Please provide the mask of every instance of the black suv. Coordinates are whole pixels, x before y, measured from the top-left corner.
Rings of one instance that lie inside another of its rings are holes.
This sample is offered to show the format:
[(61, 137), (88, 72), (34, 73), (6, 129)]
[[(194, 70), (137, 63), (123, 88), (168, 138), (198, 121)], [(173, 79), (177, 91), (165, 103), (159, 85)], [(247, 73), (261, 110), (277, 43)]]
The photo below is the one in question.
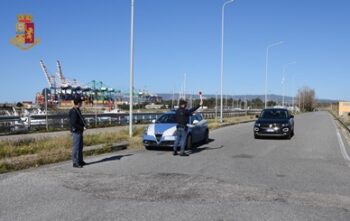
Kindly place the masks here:
[(256, 117), (258, 118), (255, 123), (254, 128), (254, 137), (257, 138), (264, 136), (275, 137), (284, 137), (290, 139), (294, 134), (294, 117), (287, 109), (281, 108), (269, 108), (264, 110)]

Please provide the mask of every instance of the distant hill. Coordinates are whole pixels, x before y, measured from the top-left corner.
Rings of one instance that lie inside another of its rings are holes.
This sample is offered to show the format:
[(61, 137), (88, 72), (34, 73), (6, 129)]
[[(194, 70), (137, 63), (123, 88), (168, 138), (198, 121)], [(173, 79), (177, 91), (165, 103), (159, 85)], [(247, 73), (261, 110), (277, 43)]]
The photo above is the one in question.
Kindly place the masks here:
[[(243, 100), (248, 99), (246, 100), (250, 100), (258, 98), (262, 100), (263, 102), (265, 99), (265, 95), (233, 95), (235, 96), (230, 95), (223, 95), (225, 99), (226, 97), (229, 99), (233, 97), (234, 100), (239, 100), (239, 99)], [(268, 100), (271, 100), (277, 103), (282, 103), (283, 97), (284, 96), (273, 94), (267, 94)], [(159, 93), (158, 96), (160, 96), (164, 99), (162, 100), (170, 100), (173, 98), (173, 94), (163, 93)], [(317, 99), (315, 100), (319, 103), (331, 103), (338, 102), (337, 100), (325, 99)], [(285, 96), (284, 99), (285, 99), (285, 103), (290, 103), (290, 105), (293, 101), (293, 97), (287, 96)], [(217, 96), (214, 94), (207, 94), (209, 95), (204, 95), (205, 98), (214, 98)], [(198, 95), (192, 95), (195, 100), (199, 98)], [(175, 94), (175, 99), (178, 99), (178, 94)], [(191, 95), (187, 95), (187, 97), (190, 97)], [(220, 95), (218, 95), (218, 100), (220, 97)]]

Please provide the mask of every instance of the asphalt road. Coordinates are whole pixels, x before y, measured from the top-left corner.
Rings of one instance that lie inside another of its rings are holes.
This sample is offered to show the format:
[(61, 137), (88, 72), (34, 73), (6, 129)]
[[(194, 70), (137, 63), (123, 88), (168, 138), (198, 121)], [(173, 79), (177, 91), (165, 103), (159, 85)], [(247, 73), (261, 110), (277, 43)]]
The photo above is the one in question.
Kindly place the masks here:
[(197, 150), (188, 157), (173, 156), (170, 151), (126, 151), (85, 159), (92, 164), (80, 169), (72, 168), (71, 162), (67, 162), (9, 174), (0, 175), (0, 220), (153, 220), (267, 220), (271, 221), (292, 220), (339, 220), (350, 221), (350, 163), (348, 155), (350, 150), (341, 137), (331, 116), (325, 112), (317, 112), (295, 116), (295, 136), (290, 140), (270, 139), (254, 140), (252, 130), (253, 124), (249, 123), (218, 129), (211, 133), (212, 142), (206, 145), (199, 146)]

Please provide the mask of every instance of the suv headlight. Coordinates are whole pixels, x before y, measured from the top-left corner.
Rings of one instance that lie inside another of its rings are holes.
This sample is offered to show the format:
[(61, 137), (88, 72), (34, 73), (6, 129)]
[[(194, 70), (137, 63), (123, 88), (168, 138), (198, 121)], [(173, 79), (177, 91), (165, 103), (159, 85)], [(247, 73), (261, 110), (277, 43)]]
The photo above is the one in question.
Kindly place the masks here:
[(257, 127), (260, 127), (260, 123), (255, 123), (256, 128)]
[(282, 127), (286, 127), (290, 125), (287, 123), (281, 125)]

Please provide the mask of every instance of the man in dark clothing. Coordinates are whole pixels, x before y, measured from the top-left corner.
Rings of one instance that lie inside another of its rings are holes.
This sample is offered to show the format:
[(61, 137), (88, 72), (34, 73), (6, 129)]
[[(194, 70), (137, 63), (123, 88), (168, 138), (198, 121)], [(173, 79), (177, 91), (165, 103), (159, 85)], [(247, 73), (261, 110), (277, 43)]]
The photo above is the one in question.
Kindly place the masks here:
[(180, 152), (180, 156), (189, 156), (184, 151), (186, 145), (186, 141), (188, 132), (188, 129), (187, 124), (190, 123), (189, 120), (190, 116), (201, 106), (203, 105), (202, 99), (199, 105), (190, 109), (186, 109), (187, 105), (186, 101), (181, 99), (179, 103), (179, 107), (176, 111), (176, 124), (177, 122), (176, 138), (174, 144), (173, 151), (174, 149), (173, 155), (177, 155), (177, 149), (180, 144), (181, 149)]
[(74, 106), (69, 112), (69, 118), (70, 128), (72, 135), (72, 155), (73, 167), (81, 168), (86, 164), (83, 160), (83, 134), (85, 127), (86, 129), (86, 124), (84, 119), (81, 113), (80, 108), (82, 104), (82, 100), (79, 96), (74, 99)]

